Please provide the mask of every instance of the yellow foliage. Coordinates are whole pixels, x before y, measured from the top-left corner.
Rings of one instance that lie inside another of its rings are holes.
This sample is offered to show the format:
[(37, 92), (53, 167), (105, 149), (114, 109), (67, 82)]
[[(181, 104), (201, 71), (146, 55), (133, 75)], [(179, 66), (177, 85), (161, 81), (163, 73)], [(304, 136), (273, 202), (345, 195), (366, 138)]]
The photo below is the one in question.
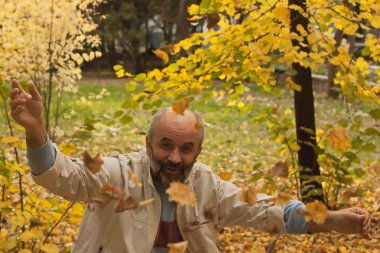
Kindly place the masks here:
[(167, 53), (161, 50), (154, 50), (153, 53), (162, 60), (164, 64), (167, 64), (169, 60), (169, 57)]
[(59, 246), (57, 246), (53, 244), (45, 244), (41, 246), (40, 247), (40, 248), (43, 252), (48, 253), (59, 253), (60, 251), (58, 247)]

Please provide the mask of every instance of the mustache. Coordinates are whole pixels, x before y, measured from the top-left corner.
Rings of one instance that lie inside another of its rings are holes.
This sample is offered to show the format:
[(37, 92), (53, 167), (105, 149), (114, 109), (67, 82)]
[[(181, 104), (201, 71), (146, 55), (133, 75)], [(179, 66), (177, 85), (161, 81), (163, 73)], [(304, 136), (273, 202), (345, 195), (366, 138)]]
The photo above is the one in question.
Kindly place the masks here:
[(185, 169), (185, 166), (182, 165), (182, 163), (172, 163), (171, 161), (167, 160), (165, 161), (161, 164), (162, 169), (163, 168), (179, 169)]

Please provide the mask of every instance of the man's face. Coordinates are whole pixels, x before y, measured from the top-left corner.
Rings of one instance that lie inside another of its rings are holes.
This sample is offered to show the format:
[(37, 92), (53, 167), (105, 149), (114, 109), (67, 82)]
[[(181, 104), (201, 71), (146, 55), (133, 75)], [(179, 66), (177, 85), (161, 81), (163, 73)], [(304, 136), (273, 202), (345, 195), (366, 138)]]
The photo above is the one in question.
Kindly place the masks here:
[(151, 162), (151, 167), (153, 174), (160, 176), (163, 184), (167, 186), (170, 182), (177, 181), (183, 182), (190, 172), (201, 150), (201, 142), (199, 132), (195, 131), (194, 129), (196, 122), (195, 117), (190, 113), (184, 115), (178, 115), (174, 112), (166, 112), (161, 118), (157, 124), (151, 140), (147, 136), (146, 143), (147, 152)]

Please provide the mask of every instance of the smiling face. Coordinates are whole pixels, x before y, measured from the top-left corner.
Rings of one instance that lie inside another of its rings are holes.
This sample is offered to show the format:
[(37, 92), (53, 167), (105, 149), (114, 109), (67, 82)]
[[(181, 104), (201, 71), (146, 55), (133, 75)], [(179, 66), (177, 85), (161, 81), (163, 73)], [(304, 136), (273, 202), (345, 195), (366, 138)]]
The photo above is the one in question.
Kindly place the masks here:
[(202, 141), (199, 131), (195, 131), (195, 127), (197, 120), (194, 114), (187, 110), (184, 115), (180, 115), (169, 109), (161, 114), (151, 135), (146, 137), (146, 146), (147, 152), (151, 161), (151, 168), (154, 175), (160, 175), (163, 185), (168, 185), (170, 182), (177, 181), (183, 182), (190, 172), (201, 150)]

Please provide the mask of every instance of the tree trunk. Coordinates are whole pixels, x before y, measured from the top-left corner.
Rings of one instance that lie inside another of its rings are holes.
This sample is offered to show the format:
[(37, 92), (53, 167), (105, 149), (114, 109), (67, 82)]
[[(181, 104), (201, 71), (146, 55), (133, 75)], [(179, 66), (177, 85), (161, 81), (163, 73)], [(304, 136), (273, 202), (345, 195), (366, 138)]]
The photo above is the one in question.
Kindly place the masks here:
[[(297, 143), (300, 147), (298, 154), (298, 164), (300, 168), (301, 197), (303, 202), (309, 202), (317, 199), (318, 200), (323, 201), (323, 192), (321, 183), (312, 178), (320, 175), (319, 165), (317, 161), (318, 156), (314, 149), (316, 146), (315, 121), (314, 100), (313, 93), (311, 69), (303, 67), (298, 63), (293, 63), (292, 66), (296, 73), (293, 77), (293, 81), (302, 87), (302, 91), (294, 91), (294, 100), (296, 124)], [(292, 9), (291, 12), (291, 32), (299, 34), (296, 28), (298, 25), (302, 25), (305, 30), (308, 31), (308, 19), (302, 16), (299, 12)], [(308, 53), (309, 49), (308, 42), (304, 36), (304, 46), (301, 46), (298, 40), (292, 40), (293, 47), (299, 47), (301, 51)], [(289, 0), (289, 5), (295, 5), (300, 7), (306, 12), (306, 0)]]
[(191, 2), (190, 0), (180, 0), (179, 6), (177, 19), (176, 26), (176, 30), (175, 41), (178, 42), (188, 37), (189, 36), (189, 32), (190, 24), (188, 20), (188, 16), (187, 9)]

